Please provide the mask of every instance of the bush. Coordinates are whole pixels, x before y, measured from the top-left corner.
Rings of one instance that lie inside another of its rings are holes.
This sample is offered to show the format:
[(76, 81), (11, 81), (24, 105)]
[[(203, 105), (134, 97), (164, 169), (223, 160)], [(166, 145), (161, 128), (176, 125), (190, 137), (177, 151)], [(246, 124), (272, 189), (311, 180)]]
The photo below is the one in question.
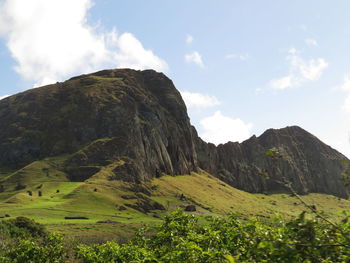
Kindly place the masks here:
[(165, 217), (163, 224), (157, 227), (156, 233), (147, 238), (142, 230), (131, 243), (120, 245), (110, 242), (102, 245), (86, 246), (78, 246), (78, 257), (87, 263), (94, 262), (201, 262), (308, 262), (346, 262), (350, 257), (350, 243), (348, 237), (350, 233), (350, 225), (346, 222), (341, 223), (337, 229), (323, 221), (316, 219), (306, 219), (304, 212), (297, 218), (288, 222), (278, 219), (270, 224), (262, 223), (256, 219), (240, 221), (234, 214), (225, 219), (219, 218), (207, 217), (207, 224), (199, 224), (197, 218), (178, 211)]
[(20, 241), (18, 245), (14, 248), (8, 251), (4, 256), (0, 258), (0, 262), (7, 263), (25, 263), (57, 263), (64, 262), (66, 257), (65, 250), (63, 244), (63, 239), (58, 235), (49, 235), (43, 244), (30, 240), (26, 240)]
[(10, 224), (11, 224), (20, 229), (22, 229), (29, 233), (31, 236), (36, 237), (43, 237), (47, 236), (47, 232), (44, 226), (40, 224), (35, 222), (35, 221), (25, 217), (16, 217), (18, 218), (8, 220), (7, 222)]
[(47, 232), (43, 225), (39, 224), (32, 220), (24, 217), (16, 217), (18, 218), (0, 221), (0, 232), (3, 236), (7, 236), (9, 238), (30, 238), (45, 237), (47, 236)]
[[(181, 262), (198, 263), (211, 262), (222, 263), (227, 262), (231, 263), (250, 262), (283, 262), (288, 263), (299, 262), (318, 263), (349, 262), (350, 254), (350, 224), (347, 219), (336, 225), (319, 218), (307, 219), (304, 213), (292, 220), (286, 221), (278, 218), (267, 223), (256, 219), (242, 220), (237, 216), (232, 214), (225, 218), (206, 217), (204, 222), (199, 223), (199, 218), (177, 211), (165, 217), (162, 224), (152, 229), (152, 235), (147, 228), (140, 230), (132, 241), (122, 245), (112, 242), (108, 242), (98, 245), (77, 245), (76, 250), (76, 258), (71, 258), (71, 262), (97, 263), (142, 262), (146, 263), (157, 262)], [(65, 262), (67, 251), (64, 247), (62, 237), (55, 235), (49, 235), (45, 237), (21, 240), (14, 246), (4, 249), (0, 262), (9, 263), (29, 262), (38, 263)], [(31, 233), (41, 232), (35, 229), (36, 223), (27, 219), (17, 219), (8, 224), (17, 229), (25, 229)], [(25, 228), (15, 226), (14, 222), (21, 226), (25, 224)]]

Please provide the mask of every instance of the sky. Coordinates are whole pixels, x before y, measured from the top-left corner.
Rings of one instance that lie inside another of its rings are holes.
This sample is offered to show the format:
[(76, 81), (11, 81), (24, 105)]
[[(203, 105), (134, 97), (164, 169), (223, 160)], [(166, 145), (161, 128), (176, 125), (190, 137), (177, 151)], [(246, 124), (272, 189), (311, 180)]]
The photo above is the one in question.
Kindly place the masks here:
[(191, 121), (203, 139), (216, 144), (232, 141), (244, 141), (254, 134), (259, 136), (267, 129), (298, 125), (350, 158), (350, 22), (349, 16), (350, 0), (331, 1), (327, 0), (263, 0), (179, 0), (175, 1), (163, 0), (0, 0), (0, 99), (34, 87), (66, 80), (73, 76), (110, 68), (153, 69), (166, 74), (180, 91), (186, 103)]

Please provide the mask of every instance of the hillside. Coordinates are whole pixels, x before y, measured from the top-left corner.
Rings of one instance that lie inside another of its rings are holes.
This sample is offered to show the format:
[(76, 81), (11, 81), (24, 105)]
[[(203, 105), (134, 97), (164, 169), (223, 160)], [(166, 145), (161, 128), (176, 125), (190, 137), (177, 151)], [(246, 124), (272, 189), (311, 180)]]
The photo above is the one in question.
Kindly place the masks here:
[[(164, 176), (139, 184), (117, 181), (105, 180), (113, 166), (108, 166), (85, 182), (74, 182), (49, 176), (45, 178), (39, 177), (38, 181), (21, 181), (22, 184), (27, 183), (26, 189), (0, 193), (0, 218), (8, 214), (11, 218), (24, 215), (46, 225), (51, 230), (61, 232), (72, 238), (82, 239), (86, 242), (97, 242), (115, 238), (123, 240), (132, 234), (140, 225), (160, 222), (161, 217), (179, 208), (183, 210), (190, 205), (194, 206), (196, 211), (190, 213), (200, 216), (210, 215), (221, 216), (233, 212), (244, 218), (256, 216), (266, 219), (279, 215), (286, 219), (297, 216), (307, 208), (296, 198), (288, 194), (252, 194), (236, 189), (213, 176), (203, 171), (189, 175), (175, 176)], [(350, 209), (350, 201), (325, 194), (310, 194), (302, 197), (310, 204), (314, 205), (328, 217), (338, 221), (342, 216), (341, 212)], [(46, 159), (27, 166), (20, 171), (24, 178), (35, 177), (38, 171), (43, 167), (48, 167), (58, 160)], [(83, 217), (86, 219), (67, 219), (67, 217)], [(100, 221), (112, 223), (96, 223)], [(18, 183), (14, 182), (14, 186)]]
[[(9, 175), (0, 182), (6, 191), (6, 185), (13, 180), (25, 180), (17, 170), (31, 163), (49, 157), (58, 157), (61, 161), (53, 169), (57, 172), (57, 176), (73, 182), (83, 182), (109, 165), (115, 165), (107, 179), (138, 183), (165, 175), (177, 175), (188, 174), (203, 169), (236, 188), (254, 193), (282, 192), (287, 190), (275, 181), (285, 180), (292, 183), (293, 189), (302, 194), (315, 192), (347, 197), (348, 190), (341, 181), (341, 175), (345, 168), (344, 161), (348, 161), (346, 157), (334, 150), (300, 127), (293, 126), (277, 130), (270, 129), (259, 137), (254, 136), (242, 143), (232, 142), (217, 146), (202, 141), (190, 123), (185, 104), (172, 82), (165, 75), (152, 70), (138, 71), (127, 69), (117, 69), (97, 72), (92, 74), (75, 77), (65, 82), (29, 90), (9, 97), (0, 101), (0, 174)], [(279, 161), (272, 160), (264, 153), (271, 148), (277, 148), (283, 157)], [(259, 176), (267, 173), (269, 178)], [(39, 173), (33, 180), (38, 180)]]
[[(141, 71), (126, 69), (115, 69), (75, 77), (67, 81), (30, 90), (11, 96), (0, 101), (0, 200), (0, 217), (26, 216), (49, 225), (51, 229), (67, 232), (71, 235), (92, 235), (91, 239), (100, 238), (102, 229), (105, 236), (128, 236), (132, 230), (145, 223), (158, 222), (162, 216), (179, 208), (200, 215), (225, 215), (231, 212), (239, 213), (241, 217), (258, 216), (268, 218), (275, 212), (289, 219), (306, 209), (298, 199), (289, 195), (290, 191), (279, 182), (291, 183), (292, 188), (304, 196), (305, 200), (335, 219), (339, 217), (341, 211), (349, 209), (350, 203), (346, 199), (349, 191), (341, 179), (346, 167), (347, 158), (322, 142), (308, 132), (297, 126), (268, 130), (259, 137), (254, 136), (242, 143), (230, 142), (216, 146), (200, 139), (190, 122), (184, 102), (170, 79), (163, 74), (151, 70)], [(279, 154), (273, 158), (264, 154), (272, 147)]]

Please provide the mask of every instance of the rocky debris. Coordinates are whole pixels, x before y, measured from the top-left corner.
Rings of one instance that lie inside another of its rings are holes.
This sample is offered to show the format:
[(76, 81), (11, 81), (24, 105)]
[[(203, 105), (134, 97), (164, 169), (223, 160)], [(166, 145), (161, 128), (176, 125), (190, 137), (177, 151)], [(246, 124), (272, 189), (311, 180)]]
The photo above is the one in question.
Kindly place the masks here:
[(124, 206), (122, 205), (118, 207), (118, 211), (124, 211), (128, 209)]
[(181, 201), (186, 201), (187, 199), (183, 193), (182, 192), (179, 198)]
[(194, 205), (187, 205), (184, 209), (184, 211), (191, 212), (197, 211), (196, 210), (196, 206)]

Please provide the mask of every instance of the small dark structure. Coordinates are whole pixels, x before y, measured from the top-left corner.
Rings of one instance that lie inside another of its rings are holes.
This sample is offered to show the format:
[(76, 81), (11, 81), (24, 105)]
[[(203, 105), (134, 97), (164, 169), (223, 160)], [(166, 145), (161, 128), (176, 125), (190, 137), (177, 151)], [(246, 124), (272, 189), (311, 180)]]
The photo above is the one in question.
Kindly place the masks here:
[(183, 193), (181, 193), (180, 198), (181, 201), (185, 201), (186, 199), (186, 198)]
[(128, 209), (124, 206), (122, 205), (120, 206), (119, 206), (118, 210), (120, 211), (124, 211)]
[(89, 218), (81, 216), (70, 216), (72, 217), (68, 216), (63, 218), (66, 219), (85, 219), (83, 220), (89, 219)]
[(194, 205), (187, 205), (184, 210), (185, 211), (189, 212), (193, 212), (196, 211), (196, 206)]
[(107, 220), (97, 221), (97, 223), (118, 223), (116, 221), (110, 220), (109, 219)]

